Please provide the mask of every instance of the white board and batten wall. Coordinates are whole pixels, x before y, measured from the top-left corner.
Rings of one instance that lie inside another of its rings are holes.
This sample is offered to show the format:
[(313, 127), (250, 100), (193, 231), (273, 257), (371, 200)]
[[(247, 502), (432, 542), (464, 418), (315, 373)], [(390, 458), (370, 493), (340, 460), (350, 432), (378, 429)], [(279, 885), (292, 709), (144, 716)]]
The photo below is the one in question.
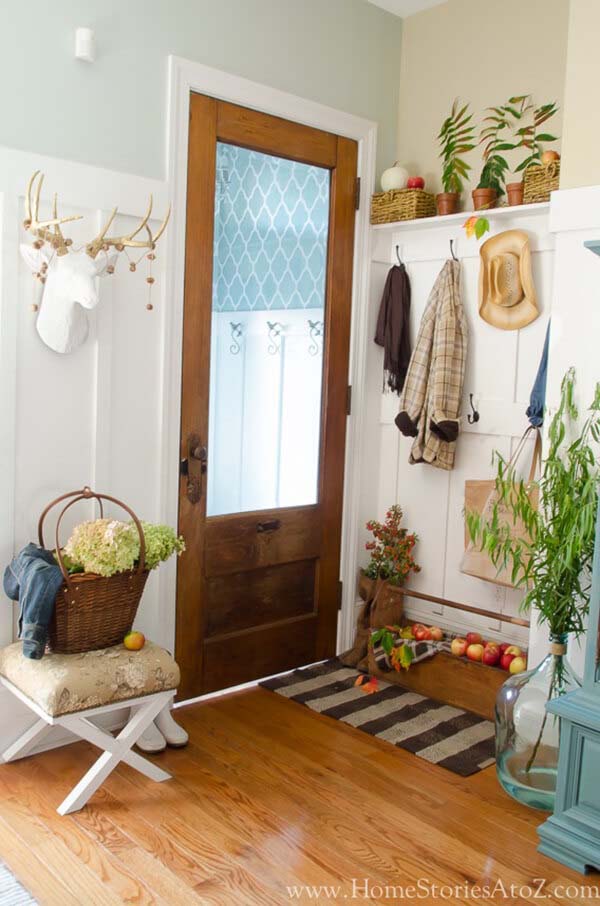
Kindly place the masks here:
[[(554, 238), (549, 231), (548, 205), (490, 214), (491, 234), (518, 227), (530, 235), (534, 278), (541, 314), (535, 322), (520, 331), (503, 331), (489, 325), (478, 316), (479, 241), (467, 238), (462, 227), (467, 214), (445, 222), (438, 218), (427, 224), (374, 227), (372, 233), (371, 338), (382, 289), (390, 265), (396, 262), (396, 245), (409, 274), (412, 294), (411, 329), (413, 343), (433, 284), (450, 251), (450, 238), (461, 264), (462, 295), (469, 328), (469, 340), (461, 425), (454, 471), (448, 472), (423, 464), (408, 464), (412, 439), (403, 437), (393, 422), (398, 410), (398, 396), (381, 392), (383, 352), (371, 342), (369, 370), (373, 386), (379, 381), (377, 440), (378, 478), (374, 501), (368, 516), (382, 518), (390, 504), (399, 503), (404, 512), (404, 525), (420, 536), (415, 555), (423, 570), (410, 578), (409, 586), (420, 592), (517, 617), (523, 593), (461, 574), (459, 567), (464, 548), (464, 481), (493, 477), (493, 450), (508, 458), (528, 425), (525, 413), (541, 355), (552, 301), (552, 280), (554, 261)], [(407, 598), (409, 616), (463, 631), (475, 629), (487, 636), (513, 640), (527, 644), (528, 630), (495, 619), (473, 615), (429, 602)], [(470, 393), (481, 418), (475, 425), (467, 423)], [(524, 470), (530, 463), (533, 445), (529, 443), (520, 460)]]
[[(77, 247), (92, 238), (115, 204), (120, 210), (111, 233), (128, 231), (147, 208), (148, 196), (153, 194), (156, 229), (169, 203), (167, 183), (7, 149), (0, 147), (0, 373), (1, 391), (0, 492), (0, 561), (3, 567), (26, 542), (37, 539), (37, 520), (45, 505), (61, 494), (87, 485), (121, 498), (148, 521), (160, 521), (160, 496), (163, 338), (167, 304), (164, 293), (166, 250), (159, 244), (153, 270), (156, 281), (152, 295), (153, 311), (147, 311), (148, 292), (146, 263), (142, 262), (137, 273), (129, 273), (128, 260), (119, 261), (114, 275), (99, 278), (99, 305), (89, 314), (90, 330), (87, 342), (70, 355), (59, 355), (45, 346), (35, 330), (35, 314), (31, 309), (42, 290), (19, 254), (19, 243), (33, 241), (22, 227), (24, 194), (29, 176), (37, 169), (45, 173), (41, 215), (48, 215), (52, 194), (57, 192), (60, 215), (83, 214), (83, 220), (65, 225), (64, 230)], [(163, 619), (155, 574), (151, 574), (137, 623), (155, 640), (168, 645), (170, 620)], [(0, 695), (1, 726), (14, 738), (29, 723), (31, 715), (5, 690)], [(2, 594), (0, 613), (0, 644), (9, 644), (15, 636), (16, 611)], [(74, 522), (93, 517), (91, 507), (83, 502), (65, 517), (63, 542)], [(55, 516), (48, 517), (46, 543), (53, 542)], [(121, 519), (118, 509), (108, 510)]]

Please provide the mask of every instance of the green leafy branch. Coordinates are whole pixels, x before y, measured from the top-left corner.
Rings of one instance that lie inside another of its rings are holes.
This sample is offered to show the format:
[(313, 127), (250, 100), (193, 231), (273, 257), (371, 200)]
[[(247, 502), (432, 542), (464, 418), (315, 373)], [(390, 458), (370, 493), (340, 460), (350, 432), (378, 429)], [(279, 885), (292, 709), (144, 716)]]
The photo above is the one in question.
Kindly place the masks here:
[[(562, 379), (560, 404), (549, 428), (549, 447), (539, 483), (539, 508), (529, 485), (516, 477), (514, 466), (497, 453), (496, 500), (488, 519), (474, 512), (466, 512), (466, 523), (471, 540), (487, 552), (498, 571), (511, 567), (512, 583), (527, 590), (521, 608), (526, 612), (537, 608), (540, 624), (547, 624), (551, 634), (583, 633), (589, 608), (599, 477), (596, 453), (590, 444), (600, 442), (600, 383), (596, 388), (588, 416), (575, 440), (569, 441), (566, 437), (579, 415), (574, 400), (575, 373), (571, 368)], [(513, 529), (519, 521), (525, 527), (527, 537), (513, 537)]]
[[(552, 142), (558, 140), (558, 137), (550, 133), (538, 132), (539, 128), (548, 120), (558, 112), (558, 105), (554, 102), (541, 105), (534, 109), (532, 122), (516, 130), (515, 134), (519, 139), (513, 148), (525, 148), (529, 152), (525, 159), (516, 167), (515, 173), (523, 171), (529, 167), (540, 163), (542, 151), (540, 142)], [(531, 105), (527, 108), (527, 112), (531, 109)]]
[(443, 161), (442, 180), (444, 191), (448, 193), (460, 193), (471, 168), (461, 156), (475, 148), (475, 129), (472, 123), (472, 114), (468, 112), (469, 104), (459, 107), (459, 102), (457, 97), (453, 103), (450, 115), (445, 119), (437, 137), (441, 149), (439, 155)]
[(485, 188), (494, 189), (499, 197), (504, 194), (505, 178), (509, 168), (508, 162), (501, 152), (514, 149), (514, 143), (504, 140), (504, 134), (509, 131), (514, 120), (521, 118), (523, 108), (528, 96), (518, 96), (510, 98), (506, 105), (486, 108), (488, 114), (483, 121), (483, 127), (480, 132), (479, 144), (483, 146), (483, 157), (484, 163), (477, 188)]

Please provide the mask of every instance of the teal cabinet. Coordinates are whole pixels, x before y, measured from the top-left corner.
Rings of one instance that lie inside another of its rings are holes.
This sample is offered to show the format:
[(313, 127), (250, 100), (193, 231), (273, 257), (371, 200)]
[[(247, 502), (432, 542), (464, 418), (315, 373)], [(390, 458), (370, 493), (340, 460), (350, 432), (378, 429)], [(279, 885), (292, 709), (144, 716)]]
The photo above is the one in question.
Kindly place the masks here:
[(560, 717), (560, 746), (556, 798), (554, 814), (538, 829), (540, 840), (539, 851), (564, 864), (583, 873), (600, 868), (600, 506), (597, 522), (589, 623), (587, 637), (584, 682), (581, 689), (549, 702), (546, 710)]

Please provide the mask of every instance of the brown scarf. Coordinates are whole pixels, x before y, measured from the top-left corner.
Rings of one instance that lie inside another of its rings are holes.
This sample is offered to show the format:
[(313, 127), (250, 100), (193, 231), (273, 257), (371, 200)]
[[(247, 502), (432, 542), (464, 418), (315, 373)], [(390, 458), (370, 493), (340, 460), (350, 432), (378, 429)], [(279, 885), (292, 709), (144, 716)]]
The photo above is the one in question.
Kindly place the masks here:
[(410, 283), (404, 265), (392, 267), (388, 274), (383, 292), (374, 341), (384, 348), (384, 390), (386, 382), (391, 391), (401, 394), (411, 356), (410, 332), (409, 327), (411, 296)]

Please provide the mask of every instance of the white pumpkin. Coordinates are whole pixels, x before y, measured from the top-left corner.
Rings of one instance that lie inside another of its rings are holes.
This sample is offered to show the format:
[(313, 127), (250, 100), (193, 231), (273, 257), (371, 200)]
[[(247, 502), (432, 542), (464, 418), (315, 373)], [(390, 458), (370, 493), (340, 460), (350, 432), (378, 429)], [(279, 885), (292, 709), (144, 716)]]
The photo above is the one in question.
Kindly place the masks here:
[(381, 177), (381, 187), (384, 192), (406, 188), (407, 183), (409, 176), (408, 171), (399, 164), (399, 162), (395, 162), (393, 166), (385, 170)]

